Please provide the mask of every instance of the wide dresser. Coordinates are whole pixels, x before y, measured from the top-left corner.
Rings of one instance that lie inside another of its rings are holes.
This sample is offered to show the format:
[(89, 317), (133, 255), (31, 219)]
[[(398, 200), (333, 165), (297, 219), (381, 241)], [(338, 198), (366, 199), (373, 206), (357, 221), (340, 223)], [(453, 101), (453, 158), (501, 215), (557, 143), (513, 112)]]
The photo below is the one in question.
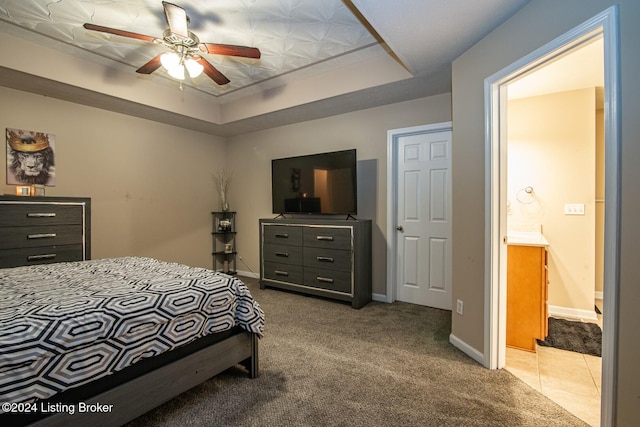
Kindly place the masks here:
[(371, 220), (291, 219), (261, 219), (259, 223), (260, 229), (260, 288), (270, 287), (283, 289), (350, 302), (354, 308), (360, 308), (371, 301), (372, 293), (371, 266)]
[(0, 197), (0, 268), (57, 262), (89, 260), (91, 256), (90, 221), (91, 198), (63, 197), (29, 197), (5, 195)]

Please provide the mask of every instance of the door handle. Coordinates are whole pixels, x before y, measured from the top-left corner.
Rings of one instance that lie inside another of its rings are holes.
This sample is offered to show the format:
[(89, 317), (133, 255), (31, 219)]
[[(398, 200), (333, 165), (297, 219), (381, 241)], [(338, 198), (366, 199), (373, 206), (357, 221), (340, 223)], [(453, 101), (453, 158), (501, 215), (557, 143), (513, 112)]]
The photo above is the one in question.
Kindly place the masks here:
[(404, 231), (404, 229), (402, 225), (398, 225), (397, 227), (396, 225), (396, 230), (402, 232)]

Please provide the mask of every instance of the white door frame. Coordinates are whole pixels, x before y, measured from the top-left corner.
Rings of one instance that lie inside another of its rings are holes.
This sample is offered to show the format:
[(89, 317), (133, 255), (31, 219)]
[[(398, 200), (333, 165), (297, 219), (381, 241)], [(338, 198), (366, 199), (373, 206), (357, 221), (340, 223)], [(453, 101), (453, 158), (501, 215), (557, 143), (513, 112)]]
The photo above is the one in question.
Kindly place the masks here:
[(591, 37), (601, 34), (604, 42), (605, 84), (604, 98), (605, 144), (605, 173), (604, 312), (606, 317), (603, 324), (601, 422), (603, 426), (613, 426), (615, 418), (616, 361), (617, 355), (617, 325), (619, 268), (621, 140), (620, 142), (619, 72), (618, 7), (612, 6), (584, 23), (486, 79), (485, 84), (485, 141), (486, 147), (485, 170), (485, 321), (484, 366), (493, 369), (504, 367), (506, 347), (506, 267), (501, 262), (502, 240), (506, 233), (505, 219), (506, 180), (501, 181), (501, 164), (505, 166), (505, 136), (504, 109), (499, 107), (505, 100), (505, 88), (508, 83), (580, 44)]
[(396, 301), (396, 289), (397, 267), (396, 263), (397, 255), (397, 239), (395, 238), (397, 221), (396, 208), (395, 203), (397, 199), (398, 189), (397, 177), (398, 143), (400, 138), (417, 134), (432, 133), (452, 130), (452, 121), (433, 124), (389, 130), (387, 133), (387, 235), (387, 255), (386, 302), (389, 303)]

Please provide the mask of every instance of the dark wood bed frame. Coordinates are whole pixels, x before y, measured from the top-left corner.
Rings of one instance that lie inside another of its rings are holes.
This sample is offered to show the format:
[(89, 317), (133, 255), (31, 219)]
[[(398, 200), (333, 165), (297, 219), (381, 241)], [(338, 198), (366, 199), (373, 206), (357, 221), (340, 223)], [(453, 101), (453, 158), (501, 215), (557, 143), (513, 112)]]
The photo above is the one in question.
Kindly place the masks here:
[(76, 412), (72, 415), (65, 413), (56, 413), (35, 422), (30, 426), (64, 426), (75, 425), (98, 426), (120, 426), (126, 423), (231, 367), (241, 364), (247, 369), (250, 378), (256, 378), (258, 374), (258, 338), (255, 333), (241, 332), (159, 368), (82, 401), (87, 404), (113, 405), (110, 413), (80, 413)]

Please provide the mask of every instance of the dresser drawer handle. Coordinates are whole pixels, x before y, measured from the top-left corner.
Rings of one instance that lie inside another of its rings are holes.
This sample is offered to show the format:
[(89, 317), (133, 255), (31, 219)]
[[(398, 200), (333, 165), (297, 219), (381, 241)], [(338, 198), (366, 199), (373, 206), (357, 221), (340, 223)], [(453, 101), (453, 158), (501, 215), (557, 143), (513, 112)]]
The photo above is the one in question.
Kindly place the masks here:
[(56, 215), (56, 213), (27, 213), (27, 217), (32, 218), (55, 217)]
[(316, 236), (318, 241), (332, 241), (334, 240), (333, 236), (325, 236), (319, 235), (317, 236)]
[(275, 274), (281, 276), (289, 276), (289, 273), (285, 271), (277, 270), (275, 270)]
[(334, 262), (334, 258), (331, 257), (317, 256), (317, 261), (322, 262)]
[(285, 252), (275, 252), (275, 255), (279, 257), (289, 257), (289, 254)]
[(44, 254), (40, 255), (32, 255), (27, 257), (28, 262), (29, 261), (42, 260), (48, 259), (52, 259), (56, 257), (56, 254)]
[(288, 233), (278, 233), (274, 235), (276, 236), (274, 237), (279, 238), (288, 238)]
[(318, 276), (317, 275), (316, 280), (320, 282), (330, 283), (334, 283), (334, 279), (330, 278), (329, 278)]
[(54, 238), (56, 237), (56, 233), (42, 233), (40, 234), (32, 234), (27, 236), (28, 239), (37, 239), (50, 238)]

